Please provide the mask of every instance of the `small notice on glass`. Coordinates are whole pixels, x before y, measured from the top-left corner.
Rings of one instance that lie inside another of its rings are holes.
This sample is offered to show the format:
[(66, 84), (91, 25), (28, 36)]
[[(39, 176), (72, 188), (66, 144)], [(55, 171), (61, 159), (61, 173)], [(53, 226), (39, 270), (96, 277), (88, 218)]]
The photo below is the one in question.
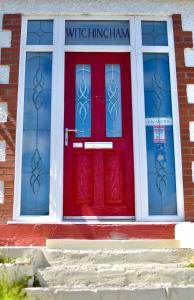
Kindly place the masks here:
[(153, 126), (153, 135), (154, 143), (165, 143), (166, 141), (165, 126)]

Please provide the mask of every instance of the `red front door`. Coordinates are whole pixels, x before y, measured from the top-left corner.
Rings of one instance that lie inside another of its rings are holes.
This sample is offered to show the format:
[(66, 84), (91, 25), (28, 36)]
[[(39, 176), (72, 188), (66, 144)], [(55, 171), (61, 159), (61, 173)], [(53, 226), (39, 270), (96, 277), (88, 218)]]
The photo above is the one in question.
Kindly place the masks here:
[(131, 86), (130, 69), (130, 53), (65, 53), (65, 60), (66, 65), (65, 72), (65, 131), (64, 166), (64, 216), (134, 216), (134, 186), (132, 120)]

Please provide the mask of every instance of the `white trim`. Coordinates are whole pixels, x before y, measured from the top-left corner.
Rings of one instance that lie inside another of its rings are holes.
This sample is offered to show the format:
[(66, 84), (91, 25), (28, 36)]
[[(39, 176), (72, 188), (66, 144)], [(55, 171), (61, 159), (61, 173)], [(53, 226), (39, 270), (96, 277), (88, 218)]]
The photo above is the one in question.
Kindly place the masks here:
[[(179, 119), (176, 78), (175, 60), (173, 38), (172, 21), (170, 17), (150, 16), (143, 17), (127, 16), (83, 16), (26, 16), (22, 18), (22, 36), (20, 49), (19, 82), (16, 139), (16, 147), (14, 201), (14, 220), (23, 222), (48, 223), (62, 222), (63, 218), (63, 154), (64, 132), (64, 71), (65, 67), (64, 54), (69, 51), (76, 52), (131, 52), (131, 58), (132, 102), (134, 165), (135, 179), (135, 194), (136, 220), (140, 222), (142, 221), (165, 222), (169, 221), (173, 222), (177, 222), (184, 219), (183, 189), (182, 174)], [(20, 216), (21, 180), (22, 152), (23, 124), (24, 94), (25, 70), (25, 56), (27, 51), (49, 52), (53, 52), (52, 93), (51, 136), (51, 154), (50, 163), (51, 170), (50, 175), (50, 216)], [(142, 52), (153, 53), (169, 53), (172, 97), (175, 155), (177, 194), (178, 216), (148, 216), (148, 192), (147, 169), (146, 137), (145, 132), (145, 120), (144, 99), (143, 64)], [(130, 46), (65, 46), (65, 20), (126, 20), (130, 21)], [(53, 45), (41, 46), (26, 45), (27, 27), (27, 19), (40, 19), (54, 20), (54, 33)], [(168, 33), (169, 45), (160, 47), (142, 46), (141, 35), (141, 20), (163, 20), (168, 22)], [(65, 216), (65, 223), (69, 219)], [(116, 223), (119, 223), (118, 217)], [(77, 224), (80, 222), (74, 220)]]
[(60, 222), (63, 218), (63, 173), (64, 167), (63, 169), (64, 147), (64, 71), (65, 67), (64, 54), (64, 50), (63, 48), (65, 40), (65, 26), (63, 17), (59, 17), (58, 22), (58, 40), (59, 48), (56, 53), (57, 59), (58, 59), (57, 64), (57, 71), (56, 75), (57, 75), (55, 80), (57, 83), (56, 105), (57, 107), (56, 116), (55, 114), (56, 121), (55, 123), (57, 127), (54, 132), (56, 135), (56, 143), (55, 147), (56, 159), (56, 170), (55, 168), (56, 176), (56, 194), (54, 195), (56, 204), (56, 220)]
[(137, 178), (134, 179), (138, 182), (137, 183), (140, 195), (140, 199), (138, 199), (139, 215), (137, 210), (139, 222), (144, 220), (146, 206), (148, 202), (148, 192), (147, 169), (147, 163), (146, 142), (145, 123), (144, 92), (143, 68), (143, 59), (141, 49), (141, 18), (135, 18), (135, 24), (134, 29), (136, 38), (136, 42), (135, 46), (136, 52), (137, 76), (136, 86), (132, 87), (137, 89), (137, 97), (136, 101), (138, 101), (138, 110), (139, 120), (137, 125), (136, 125), (139, 131), (139, 138), (134, 133), (134, 141), (137, 137), (139, 140), (139, 147), (138, 151), (139, 159), (139, 183)]
[(139, 76), (137, 82), (139, 95), (138, 100), (140, 99), (141, 115), (145, 116), (144, 104), (144, 93), (143, 58), (143, 53), (169, 53), (169, 66), (170, 70), (171, 90), (172, 105), (173, 125), (174, 148), (175, 160), (176, 186), (177, 200), (177, 215), (153, 216), (149, 216), (148, 211), (148, 187), (147, 164), (146, 142), (145, 123), (145, 117), (141, 121), (139, 125), (141, 134), (141, 158), (140, 156), (141, 163), (142, 183), (140, 187), (143, 197), (141, 197), (142, 213), (141, 220), (146, 221), (180, 221), (184, 220), (183, 186), (182, 175), (182, 159), (181, 155), (180, 132), (179, 121), (178, 100), (176, 78), (175, 56), (174, 49), (172, 20), (169, 17), (165, 18), (154, 18), (154, 20), (163, 20), (167, 21), (168, 33), (168, 41), (169, 45), (167, 47), (155, 46), (142, 46), (141, 21), (146, 20), (151, 20), (151, 17), (137, 17), (136, 20), (135, 30), (137, 39), (136, 45), (137, 53), (137, 61), (138, 67), (137, 67)]
[(14, 195), (13, 216), (13, 220), (19, 220), (20, 216), (21, 200), (21, 181), (22, 151), (23, 129), (23, 121), (24, 101), (24, 97), (25, 75), (25, 68), (26, 54), (24, 50), (25, 38), (27, 35), (27, 23), (26, 18), (22, 18), (21, 29), (21, 36), (24, 38), (21, 38), (20, 53), (19, 66), (19, 70), (18, 93), (17, 111), (16, 132), (16, 143), (15, 164), (15, 168), (14, 191)]
[(65, 46), (64, 48), (65, 52), (130, 52), (131, 50), (131, 46), (98, 46), (100, 45), (92, 46), (88, 45), (82, 46), (83, 45), (79, 46)]
[(169, 47), (167, 46), (141, 46), (142, 52), (145, 53), (154, 53), (152, 52), (157, 53), (169, 53)]
[[(52, 51), (52, 78), (51, 99), (51, 125), (50, 146), (50, 183), (49, 204), (49, 215), (51, 219), (56, 219), (56, 203), (55, 199), (56, 195), (56, 176), (57, 172), (56, 167), (57, 155), (56, 151), (55, 146), (57, 143), (56, 134), (52, 134), (53, 132), (57, 132), (56, 125), (58, 123), (57, 116), (57, 108), (56, 104), (55, 104), (58, 99), (57, 95), (58, 89), (58, 85), (57, 87), (58, 81), (54, 79), (56, 78), (58, 71), (58, 55), (57, 51)], [(58, 33), (58, 18), (56, 18), (55, 20), (54, 18), (53, 35), (53, 47), (51, 48), (57, 49), (56, 44), (57, 46), (58, 40), (57, 41)], [(27, 48), (26, 51), (28, 51)]]
[(95, 225), (104, 225), (108, 224), (113, 225), (165, 225), (163, 224), (167, 225), (176, 224), (174, 225), (181, 223), (178, 221), (174, 221), (170, 222), (166, 221), (162, 222), (157, 221), (155, 222), (139, 222), (128, 220), (130, 221), (122, 220), (118, 220), (120, 221), (114, 220), (101, 220), (103, 221), (95, 220), (84, 220), (80, 221), (76, 220), (72, 220), (58, 221), (60, 222), (46, 220), (42, 221), (36, 220), (33, 221), (29, 220), (24, 221), (23, 220), (19, 221), (9, 221), (6, 223), (11, 224), (35, 224), (33, 223), (40, 224), (49, 224), (54, 225), (52, 224), (63, 225), (76, 225), (80, 224), (81, 225), (85, 224), (90, 225), (90, 224)]
[(135, 217), (133, 216), (108, 216), (110, 217), (102, 216), (79, 216), (81, 217), (75, 216), (66, 216), (62, 219), (67, 220), (78, 220), (87, 221), (98, 220), (100, 221), (111, 220), (115, 221), (120, 220), (135, 220)]
[(141, 156), (141, 137), (140, 139), (141, 134), (139, 124), (140, 124), (141, 114), (140, 109), (141, 107), (139, 101), (140, 101), (140, 97), (138, 95), (138, 74), (137, 69), (138, 71), (137, 61), (136, 56), (137, 58), (137, 50), (135, 46), (137, 37), (136, 35), (136, 31), (134, 30), (135, 26), (135, 16), (131, 21), (131, 34), (130, 38), (132, 46), (131, 59), (131, 75), (132, 97), (132, 108), (133, 130), (133, 144), (134, 166), (134, 175), (135, 207), (135, 212), (136, 220), (139, 221), (141, 220), (142, 211), (141, 202), (142, 195), (142, 191), (140, 187), (142, 186), (142, 181), (141, 160), (140, 162)]

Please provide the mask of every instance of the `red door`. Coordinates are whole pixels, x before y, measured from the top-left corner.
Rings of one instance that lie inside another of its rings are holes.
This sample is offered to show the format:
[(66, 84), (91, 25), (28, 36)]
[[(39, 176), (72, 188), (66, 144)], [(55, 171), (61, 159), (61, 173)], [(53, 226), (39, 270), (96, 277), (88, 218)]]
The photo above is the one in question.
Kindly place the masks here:
[(64, 158), (64, 216), (134, 216), (134, 183), (132, 129), (131, 81), (130, 74), (130, 53), (65, 53), (65, 60), (66, 64), (65, 73), (65, 135)]

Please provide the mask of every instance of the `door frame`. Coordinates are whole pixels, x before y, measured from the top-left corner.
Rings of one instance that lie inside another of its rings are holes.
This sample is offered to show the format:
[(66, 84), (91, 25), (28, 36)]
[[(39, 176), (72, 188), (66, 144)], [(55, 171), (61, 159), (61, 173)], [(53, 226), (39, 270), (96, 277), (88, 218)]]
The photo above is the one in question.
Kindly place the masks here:
[[(142, 17), (134, 16), (86, 16), (82, 15), (76, 16), (39, 16), (27, 15), (22, 17), (22, 26), (20, 50), (18, 102), (16, 138), (15, 182), (14, 193), (14, 201), (13, 220), (19, 222), (38, 222), (42, 223), (51, 222), (59, 222), (63, 221), (63, 161), (64, 127), (64, 74), (65, 66), (64, 55), (65, 51), (78, 52), (131, 52), (131, 63), (132, 105), (133, 137), (134, 169), (135, 193), (135, 209), (136, 221), (170, 222), (183, 221), (184, 217), (183, 187), (182, 172), (182, 164), (178, 102), (175, 58), (172, 21), (171, 17), (155, 16)], [(167, 21), (169, 44), (167, 47), (155, 47), (154, 52), (158, 52), (169, 53), (172, 105), (173, 114), (175, 159), (177, 190), (177, 200), (178, 212), (177, 216), (148, 216), (148, 209), (147, 161), (146, 152), (145, 118), (140, 117), (145, 115), (144, 110), (143, 72), (142, 55), (143, 52), (153, 52), (153, 47), (141, 47), (141, 20), (162, 20)], [(27, 51), (48, 51), (53, 53), (52, 95), (51, 130), (51, 159), (50, 182), (50, 211), (49, 216), (20, 216), (22, 151), (24, 99), (25, 67), (25, 59)], [(130, 21), (130, 46), (65, 46), (65, 20), (126, 20)], [(26, 46), (27, 21), (31, 19), (54, 19), (54, 41), (52, 46)], [(98, 222), (98, 218), (93, 218), (96, 222)], [(75, 221), (72, 217), (70, 221)], [(117, 217), (116, 220), (113, 222), (118, 222)]]

